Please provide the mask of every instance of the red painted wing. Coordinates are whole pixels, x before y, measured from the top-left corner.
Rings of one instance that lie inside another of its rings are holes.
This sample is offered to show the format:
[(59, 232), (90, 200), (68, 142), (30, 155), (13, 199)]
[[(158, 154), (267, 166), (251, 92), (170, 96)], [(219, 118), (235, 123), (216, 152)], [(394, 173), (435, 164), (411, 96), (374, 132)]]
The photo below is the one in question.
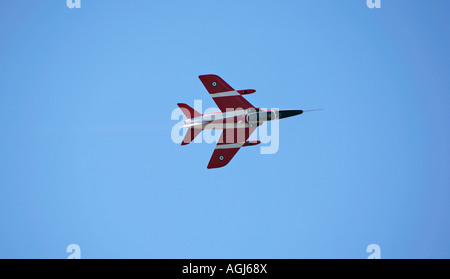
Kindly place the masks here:
[(207, 167), (208, 169), (215, 168), (219, 168), (227, 165), (239, 150), (245, 143), (250, 136), (256, 128), (255, 126), (250, 128), (242, 128), (228, 129), (224, 129), (209, 162)]
[(253, 105), (248, 102), (240, 93), (236, 91), (229, 85), (220, 77), (216, 75), (208, 74), (210, 75), (200, 75), (199, 78), (207, 90), (214, 101), (222, 112), (226, 112), (228, 110), (226, 109), (235, 110), (239, 108), (244, 109), (253, 108)]

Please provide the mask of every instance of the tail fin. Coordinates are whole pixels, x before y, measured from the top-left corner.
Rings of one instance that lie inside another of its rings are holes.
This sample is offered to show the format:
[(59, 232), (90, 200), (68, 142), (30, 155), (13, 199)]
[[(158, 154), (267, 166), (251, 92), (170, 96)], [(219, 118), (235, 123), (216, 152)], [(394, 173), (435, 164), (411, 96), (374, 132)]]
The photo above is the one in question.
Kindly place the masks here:
[(190, 119), (196, 117), (203, 115), (202, 114), (195, 110), (193, 108), (186, 104), (182, 103), (179, 103), (177, 104), (182, 111), (188, 119)]
[(186, 145), (192, 142), (198, 134), (202, 131), (201, 129), (197, 129), (189, 128), (187, 131), (185, 136), (181, 144), (182, 145)]

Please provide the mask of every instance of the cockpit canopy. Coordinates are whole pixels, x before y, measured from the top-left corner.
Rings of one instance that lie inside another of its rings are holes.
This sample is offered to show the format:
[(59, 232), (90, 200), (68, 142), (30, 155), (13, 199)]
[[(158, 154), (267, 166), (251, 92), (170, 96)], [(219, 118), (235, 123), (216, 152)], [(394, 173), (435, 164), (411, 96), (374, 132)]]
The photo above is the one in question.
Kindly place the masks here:
[(275, 113), (272, 111), (263, 111), (259, 109), (254, 109), (257, 111), (255, 112), (250, 112), (246, 117), (247, 124), (248, 123), (255, 124), (259, 124), (259, 125), (266, 121), (270, 121), (277, 118), (276, 117)]

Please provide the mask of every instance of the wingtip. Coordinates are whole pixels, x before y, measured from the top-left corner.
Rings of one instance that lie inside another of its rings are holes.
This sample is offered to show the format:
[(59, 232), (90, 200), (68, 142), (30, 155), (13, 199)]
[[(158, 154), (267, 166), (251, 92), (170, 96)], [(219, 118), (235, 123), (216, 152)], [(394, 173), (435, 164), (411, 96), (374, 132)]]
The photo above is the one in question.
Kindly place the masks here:
[(209, 164), (208, 163), (207, 169), (215, 169), (223, 167), (224, 166), (212, 166)]
[(214, 74), (205, 74), (197, 76), (200, 78), (200, 79), (204, 77), (220, 77), (218, 75)]

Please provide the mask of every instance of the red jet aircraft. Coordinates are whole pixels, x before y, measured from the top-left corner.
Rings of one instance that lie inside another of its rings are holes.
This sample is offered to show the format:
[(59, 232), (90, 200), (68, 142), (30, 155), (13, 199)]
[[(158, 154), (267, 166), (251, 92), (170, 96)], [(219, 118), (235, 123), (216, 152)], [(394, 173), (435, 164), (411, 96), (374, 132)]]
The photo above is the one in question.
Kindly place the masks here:
[(207, 167), (209, 169), (222, 167), (228, 164), (242, 146), (258, 145), (261, 141), (246, 141), (257, 127), (268, 121), (285, 118), (297, 115), (302, 114), (304, 110), (262, 110), (249, 103), (243, 96), (254, 93), (254, 89), (235, 90), (220, 77), (216, 75), (208, 74), (210, 75), (200, 75), (199, 78), (221, 111), (221, 112), (206, 114), (201, 114), (186, 104), (178, 103), (179, 107), (185, 115), (187, 119), (183, 128), (189, 128), (181, 144), (186, 145), (193, 141), (196, 136), (204, 129), (224, 129), (217, 144)]

